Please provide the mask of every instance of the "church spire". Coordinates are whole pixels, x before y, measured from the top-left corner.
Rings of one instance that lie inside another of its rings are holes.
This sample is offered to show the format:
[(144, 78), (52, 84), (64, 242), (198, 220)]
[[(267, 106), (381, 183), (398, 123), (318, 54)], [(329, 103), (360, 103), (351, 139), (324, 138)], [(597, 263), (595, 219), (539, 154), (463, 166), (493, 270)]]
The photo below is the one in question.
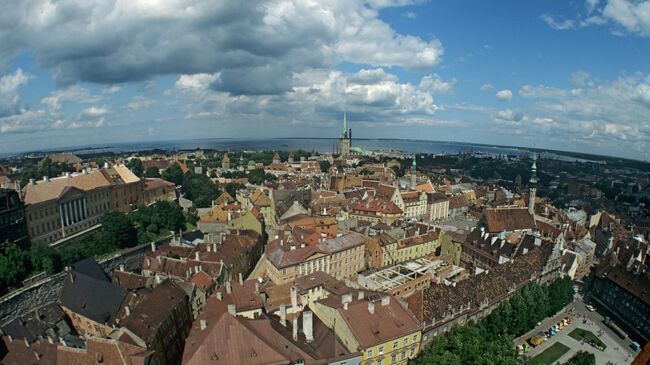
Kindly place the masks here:
[(533, 154), (533, 162), (531, 168), (531, 177), (529, 181), (530, 186), (529, 201), (528, 208), (529, 214), (534, 216), (535, 210), (534, 212), (536, 193), (536, 186), (538, 181), (536, 174), (537, 171), (536, 160), (537, 159), (536, 154)]
[(536, 174), (537, 170), (536, 162), (537, 158), (536, 154), (533, 154), (533, 161), (531, 169), (531, 176), (529, 182), (532, 185), (534, 185), (538, 182)]
[(342, 135), (344, 139), (345, 137), (346, 139), (348, 131), (347, 130), (347, 124), (346, 111), (344, 111), (343, 120), (343, 131)]

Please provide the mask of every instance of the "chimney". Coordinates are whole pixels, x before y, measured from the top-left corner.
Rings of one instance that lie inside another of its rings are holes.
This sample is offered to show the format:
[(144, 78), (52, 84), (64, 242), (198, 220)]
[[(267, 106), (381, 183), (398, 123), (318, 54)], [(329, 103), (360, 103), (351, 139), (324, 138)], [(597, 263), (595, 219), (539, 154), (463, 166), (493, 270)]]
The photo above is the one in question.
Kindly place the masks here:
[(239, 283), (242, 287), (243, 285), (243, 277), (241, 272), (238, 275)]
[(35, 185), (35, 180), (34, 178), (30, 178), (29, 180), (29, 184), (31, 185)]
[(236, 308), (235, 304), (228, 304), (228, 313), (233, 316), (236, 316)]
[(201, 319), (200, 322), (200, 327), (201, 331), (205, 330), (207, 327), (207, 321), (203, 319)]
[(226, 292), (227, 294), (231, 294), (232, 290), (231, 292), (231, 285), (230, 281), (226, 281), (225, 286), (226, 284)]
[(109, 168), (109, 165), (107, 161), (106, 163), (105, 161), (104, 166), (105, 169)]
[(160, 284), (162, 281), (161, 276), (157, 274), (156, 273), (155, 279), (156, 283)]
[(381, 301), (381, 305), (384, 306), (386, 306), (390, 304), (390, 296), (386, 295), (387, 296), (382, 297)]
[(71, 177), (71, 173), (70, 172), (66, 172), (65, 175), (66, 178), (70, 178)]
[(295, 287), (293, 285), (290, 289), (291, 302), (292, 306), (292, 310), (294, 314), (297, 312), (297, 291)]
[(211, 252), (211, 246), (209, 243), (207, 246), (207, 252)]
[(195, 261), (200, 261), (200, 255), (198, 251), (196, 251), (195, 254)]
[(222, 299), (222, 294), (219, 290), (217, 293), (216, 291), (216, 296), (217, 300), (221, 301)]
[(343, 309), (347, 311), (348, 309), (348, 302), (343, 302)]
[(284, 304), (280, 306), (280, 323), (284, 326), (286, 327), (286, 307)]
[(124, 272), (125, 272), (125, 268), (124, 264), (120, 264), (119, 267), (119, 271)]
[(374, 302), (368, 302), (368, 311), (370, 314), (374, 314)]
[(294, 316), (292, 320), (292, 336), (294, 341), (297, 341), (298, 339), (298, 317), (296, 316)]
[(154, 252), (155, 252), (156, 248), (156, 244), (153, 240), (151, 243), (151, 251)]
[(126, 306), (125, 307), (125, 312), (126, 316), (130, 316), (131, 313), (130, 308), (128, 305)]
[(44, 176), (43, 179), (43, 181), (48, 182), (49, 182), (49, 177), (48, 176)]
[(305, 334), (306, 342), (310, 343), (311, 342), (313, 341), (313, 315), (312, 311), (304, 311), (303, 314), (303, 333)]
[(258, 293), (259, 293), (259, 282), (256, 281), (255, 284), (255, 292)]
[(232, 214), (229, 210), (228, 215), (227, 219), (229, 223), (232, 219)]
[(358, 294), (358, 299), (359, 301), (363, 299), (364, 297), (364, 293), (363, 291), (359, 291)]

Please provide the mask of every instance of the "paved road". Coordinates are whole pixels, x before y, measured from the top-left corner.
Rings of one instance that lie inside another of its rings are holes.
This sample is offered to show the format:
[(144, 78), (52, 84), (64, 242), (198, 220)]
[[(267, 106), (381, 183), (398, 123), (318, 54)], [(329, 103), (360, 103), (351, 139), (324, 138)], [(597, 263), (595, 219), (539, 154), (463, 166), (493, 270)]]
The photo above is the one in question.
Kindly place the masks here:
[[(558, 341), (568, 346), (571, 349), (563, 356), (559, 360), (556, 364), (565, 362), (577, 352), (581, 350), (590, 352), (596, 354), (596, 364), (601, 365), (614, 364), (619, 365), (630, 364), (636, 354), (629, 346), (631, 341), (621, 339), (615, 334), (602, 322), (603, 317), (596, 312), (590, 312), (586, 309), (581, 297), (577, 294), (574, 302), (567, 306), (564, 311), (554, 317), (544, 320), (541, 325), (525, 335), (515, 340), (516, 345), (521, 344), (533, 335), (541, 331), (548, 330), (552, 325), (557, 323), (569, 313), (573, 320), (571, 324), (562, 330), (541, 345), (529, 351), (528, 356), (533, 357), (547, 349), (554, 343)], [(581, 328), (590, 331), (598, 336), (605, 343), (607, 347), (605, 351), (601, 351), (587, 344), (576, 340), (567, 335), (576, 328)]]

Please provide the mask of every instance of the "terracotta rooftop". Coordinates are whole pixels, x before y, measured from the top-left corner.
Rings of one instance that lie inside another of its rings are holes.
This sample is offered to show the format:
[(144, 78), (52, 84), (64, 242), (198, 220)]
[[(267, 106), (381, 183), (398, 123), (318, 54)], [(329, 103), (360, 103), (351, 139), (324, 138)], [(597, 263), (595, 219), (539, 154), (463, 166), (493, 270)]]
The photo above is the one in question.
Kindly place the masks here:
[(57, 199), (70, 189), (75, 188), (84, 191), (89, 191), (94, 189), (111, 187), (111, 181), (99, 170), (94, 170), (90, 172), (72, 175), (69, 177), (61, 177), (51, 178), (47, 181), (40, 180), (33, 184), (29, 183), (23, 188), (23, 200), (26, 205), (32, 204), (36, 204), (55, 199)]
[(490, 232), (508, 232), (520, 230), (534, 229), (536, 226), (534, 217), (530, 214), (526, 208), (489, 208), (486, 210), (487, 230)]

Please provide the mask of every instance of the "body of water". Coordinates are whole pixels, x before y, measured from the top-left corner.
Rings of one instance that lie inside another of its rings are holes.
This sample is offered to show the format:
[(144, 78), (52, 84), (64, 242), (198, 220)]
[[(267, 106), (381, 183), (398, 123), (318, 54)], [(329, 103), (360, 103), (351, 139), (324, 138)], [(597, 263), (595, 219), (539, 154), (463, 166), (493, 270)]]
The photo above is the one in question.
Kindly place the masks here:
[[(81, 155), (86, 153), (113, 152), (118, 153), (144, 151), (155, 149), (170, 151), (199, 149), (208, 149), (238, 151), (251, 150), (298, 150), (315, 151), (321, 153), (331, 153), (338, 144), (338, 139), (330, 138), (295, 138), (257, 139), (238, 139), (207, 138), (203, 139), (171, 140), (160, 141), (115, 143), (108, 145), (92, 145), (66, 149)], [(512, 155), (516, 156), (528, 152), (523, 149), (512, 147), (503, 147), (454, 142), (395, 139), (353, 139), (352, 146), (374, 151), (399, 151), (409, 153), (434, 154), (456, 154), (469, 151), (489, 154)], [(587, 161), (551, 153), (550, 158), (556, 158), (568, 161)]]

